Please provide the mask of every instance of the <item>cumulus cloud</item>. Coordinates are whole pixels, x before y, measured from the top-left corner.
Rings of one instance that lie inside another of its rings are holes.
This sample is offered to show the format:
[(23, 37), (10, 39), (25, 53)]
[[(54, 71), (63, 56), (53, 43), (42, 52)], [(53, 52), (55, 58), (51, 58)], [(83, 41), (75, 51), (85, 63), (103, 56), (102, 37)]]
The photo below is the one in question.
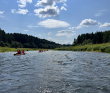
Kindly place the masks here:
[(83, 20), (82, 21), (79, 25), (80, 26), (75, 27), (78, 29), (84, 27), (92, 26), (97, 25), (100, 23), (95, 20), (89, 19), (85, 19)]
[(99, 23), (95, 20), (90, 19), (87, 19), (83, 20), (80, 24), (80, 25), (87, 26), (93, 25), (97, 25)]
[(38, 0), (37, 4), (34, 6), (40, 6), (44, 7), (49, 6), (53, 6), (57, 3), (62, 3), (63, 1), (63, 3), (67, 1), (68, 0)]
[(68, 23), (63, 21), (51, 19), (47, 19), (47, 20), (42, 21), (37, 25), (39, 25), (46, 28), (55, 28), (64, 27), (68, 27), (70, 25)]
[(39, 0), (35, 6), (53, 6), (55, 4), (54, 0), (41, 0), (40, 2)]
[[(37, 4), (34, 6), (38, 7), (42, 7), (44, 8), (36, 9), (33, 11), (37, 14), (36, 15), (42, 18), (51, 17), (51, 16), (55, 16), (59, 15), (61, 9), (62, 10), (68, 10), (63, 6), (66, 6), (65, 2), (68, 0), (38, 0)], [(57, 3), (64, 3), (60, 10), (59, 9), (57, 5), (55, 4)]]
[(110, 27), (110, 23), (105, 23), (100, 25), (101, 28), (106, 27)]
[(69, 30), (60, 30), (62, 31), (57, 31), (59, 32), (55, 35), (58, 36), (65, 36), (69, 38), (70, 38), (75, 35), (75, 31)]
[(40, 17), (46, 18), (45, 17), (57, 16), (59, 14), (59, 10), (57, 6), (55, 7), (46, 7), (45, 9), (39, 8), (41, 9), (35, 9), (34, 11), (36, 14), (37, 15)]
[(26, 6), (27, 3), (32, 3), (32, 0), (20, 0), (16, 1), (20, 4), (17, 5), (21, 8), (27, 7)]
[(27, 15), (28, 11), (27, 9), (18, 9), (18, 11), (16, 13), (25, 15), (26, 13)]

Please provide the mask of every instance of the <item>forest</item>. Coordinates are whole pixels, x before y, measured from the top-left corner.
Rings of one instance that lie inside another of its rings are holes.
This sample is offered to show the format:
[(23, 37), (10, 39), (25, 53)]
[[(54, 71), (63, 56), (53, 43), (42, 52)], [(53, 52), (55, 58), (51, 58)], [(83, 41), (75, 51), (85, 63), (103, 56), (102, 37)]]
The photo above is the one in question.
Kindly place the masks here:
[[(40, 38), (25, 34), (17, 33), (5, 33), (5, 31), (0, 28), (0, 47), (4, 47), (19, 48), (40, 48), (51, 49), (58, 48), (62, 47), (69, 46), (71, 45), (63, 45), (50, 41), (44, 39), (40, 39)], [(108, 30), (108, 31), (92, 33), (87, 33), (79, 35), (78, 36), (76, 39), (75, 38), (72, 45), (74, 46), (79, 45), (98, 44), (110, 42), (110, 30)]]
[(73, 45), (75, 46), (76, 45), (81, 45), (94, 44), (98, 44), (110, 42), (110, 30), (102, 32), (100, 32), (92, 33), (94, 32), (90, 33), (89, 33), (78, 35), (77, 39), (74, 39)]
[(54, 42), (43, 39), (40, 39), (40, 38), (25, 34), (17, 33), (5, 33), (5, 31), (0, 28), (0, 47), (4, 47), (19, 48), (39, 48), (52, 49), (57, 48), (63, 46), (59, 44), (58, 44)]

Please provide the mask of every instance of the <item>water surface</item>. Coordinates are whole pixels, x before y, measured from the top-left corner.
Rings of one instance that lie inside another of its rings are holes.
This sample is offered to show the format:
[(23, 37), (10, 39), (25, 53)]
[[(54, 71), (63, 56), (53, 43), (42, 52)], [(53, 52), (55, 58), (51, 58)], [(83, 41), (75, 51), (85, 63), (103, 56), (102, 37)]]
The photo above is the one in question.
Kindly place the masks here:
[(104, 53), (83, 52), (61, 51), (48, 51), (40, 53), (37, 51), (29, 51), (28, 50), (27, 55), (18, 56), (14, 56), (12, 55), (16, 52), (0, 53), (0, 93), (110, 93), (110, 54)]

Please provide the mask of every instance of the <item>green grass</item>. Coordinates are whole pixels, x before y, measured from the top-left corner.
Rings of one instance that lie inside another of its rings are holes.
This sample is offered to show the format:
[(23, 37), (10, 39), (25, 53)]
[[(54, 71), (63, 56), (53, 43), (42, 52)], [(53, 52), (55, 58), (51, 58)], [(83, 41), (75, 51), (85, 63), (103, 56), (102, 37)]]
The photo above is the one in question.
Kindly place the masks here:
[[(72, 51), (89, 51), (102, 52), (110, 53), (110, 43), (105, 43), (101, 44), (97, 44), (85, 45), (81, 45), (75, 46), (65, 47), (57, 48), (54, 50), (59, 50)], [(22, 50), (27, 51), (27, 50), (31, 51), (36, 50), (48, 50), (50, 49), (45, 49), (31, 48), (16, 48), (18, 49), (14, 48), (4, 47), (0, 47), (0, 52), (8, 52), (13, 51)]]
[(37, 50), (37, 48), (16, 48), (18, 49), (14, 48), (4, 47), (0, 47), (0, 52), (9, 52), (13, 51), (22, 50), (26, 51), (29, 50), (30, 51)]
[(12, 51), (16, 51), (18, 49), (12, 48), (4, 47), (0, 47), (0, 52), (7, 52)]
[(8, 52), (20, 50), (23, 51), (21, 50), (27, 51), (27, 50), (31, 51), (38, 50), (51, 50), (49, 49), (44, 49), (32, 48), (14, 48), (4, 47), (0, 47), (0, 52)]
[(110, 43), (105, 43), (101, 44), (96, 44), (86, 45), (82, 45), (74, 46), (66, 47), (56, 48), (56, 50), (61, 50), (74, 51), (89, 51), (102, 52), (110, 53)]

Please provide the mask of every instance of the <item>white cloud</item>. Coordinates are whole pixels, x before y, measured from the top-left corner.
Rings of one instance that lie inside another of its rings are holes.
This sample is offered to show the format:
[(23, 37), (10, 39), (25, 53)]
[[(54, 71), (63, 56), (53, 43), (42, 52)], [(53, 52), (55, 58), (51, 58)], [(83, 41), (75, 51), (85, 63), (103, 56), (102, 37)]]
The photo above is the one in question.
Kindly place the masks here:
[(53, 6), (55, 4), (54, 0), (41, 0), (40, 2), (39, 0), (35, 6)]
[(63, 6), (62, 5), (61, 10), (66, 10), (64, 11), (68, 10)]
[(27, 9), (18, 9), (18, 11), (16, 13), (25, 15), (26, 13), (27, 15), (28, 11)]
[(80, 25), (87, 26), (93, 25), (97, 25), (99, 23), (95, 20), (90, 19), (87, 19), (83, 20), (80, 24)]
[(4, 12), (5, 11), (0, 11), (0, 14), (1, 16)]
[(3, 18), (4, 18), (3, 13), (4, 15), (4, 11), (0, 11), (0, 17)]
[(48, 35), (52, 35), (52, 32), (49, 32)]
[(16, 2), (21, 3), (17, 5), (21, 8), (27, 7), (26, 6), (27, 3), (32, 3), (32, 0), (19, 0)]
[(100, 23), (95, 20), (89, 19), (85, 19), (83, 20), (82, 21), (79, 25), (80, 26), (74, 27), (77, 29), (81, 29), (79, 28), (85, 27), (97, 25)]
[(101, 16), (108, 10), (100, 10), (94, 15), (97, 17)]
[(55, 7), (47, 7), (43, 9), (42, 8), (38, 9), (35, 9), (34, 11), (36, 14), (37, 15), (40, 17), (46, 18), (45, 17), (57, 16), (59, 14), (59, 10), (57, 6)]
[(47, 20), (42, 21), (37, 25), (43, 26), (41, 27), (51, 28), (55, 28), (64, 27), (68, 27), (70, 25), (68, 23), (63, 21), (51, 19), (47, 19)]
[(74, 27), (70, 27), (67, 29), (72, 30), (74, 29)]
[(30, 30), (24, 30), (24, 32), (28, 32)]
[(40, 26), (29, 25), (26, 27), (31, 28), (39, 27)]
[(106, 27), (110, 27), (110, 23), (105, 23), (100, 25), (101, 28)]
[(44, 7), (49, 6), (53, 6), (57, 4), (55, 3), (62, 3), (63, 1), (63, 3), (67, 1), (68, 0), (38, 0), (37, 4), (35, 6), (39, 7), (40, 6)]
[(26, 9), (18, 9), (18, 11), (15, 9), (11, 9), (11, 13), (23, 14), (24, 15), (28, 13), (29, 11)]
[(36, 15), (42, 18), (50, 17), (59, 15), (60, 11), (57, 5), (55, 4), (58, 3), (64, 3), (63, 6), (61, 8), (61, 10), (67, 10), (64, 6), (66, 6), (66, 3), (65, 2), (68, 0), (38, 0), (37, 4), (34, 6), (39, 7), (44, 7), (42, 8), (36, 9), (33, 11), (37, 14)]
[(63, 2), (63, 3), (67, 1), (68, 0), (53, 0), (59, 3), (60, 1), (60, 3)]
[(73, 37), (75, 35), (75, 31), (69, 30), (60, 30), (62, 31), (57, 31), (59, 32), (55, 35), (58, 36), (65, 36), (69, 38)]
[(11, 13), (16, 13), (16, 9), (11, 9)]

